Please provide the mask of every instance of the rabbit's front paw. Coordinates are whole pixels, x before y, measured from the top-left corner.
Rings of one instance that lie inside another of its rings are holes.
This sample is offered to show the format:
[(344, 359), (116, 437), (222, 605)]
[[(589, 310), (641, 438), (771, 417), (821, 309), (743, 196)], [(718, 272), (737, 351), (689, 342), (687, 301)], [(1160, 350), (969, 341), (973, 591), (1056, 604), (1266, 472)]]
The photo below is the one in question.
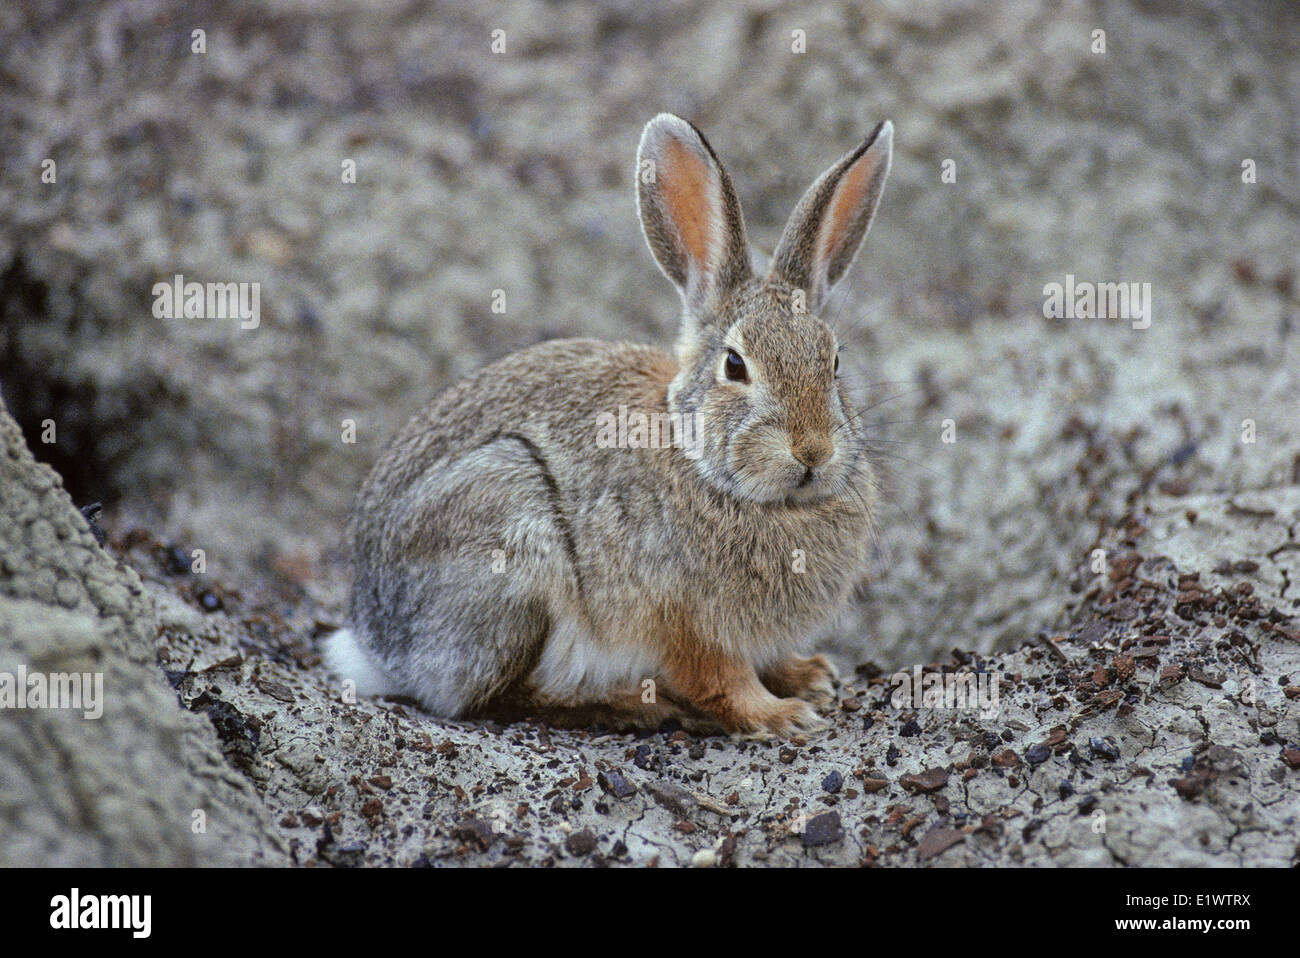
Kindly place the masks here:
[(735, 730), (737, 736), (744, 739), (765, 741), (777, 737), (787, 738), (800, 733), (820, 732), (830, 727), (831, 723), (818, 714), (816, 710), (805, 701), (794, 698), (774, 699), (770, 706), (758, 713), (751, 714), (740, 719)]
[[(779, 696), (763, 684), (753, 665), (706, 646), (684, 644), (681, 655), (668, 661), (668, 683), (698, 711), (733, 735), (745, 738), (762, 739), (823, 730), (830, 726), (806, 700), (792, 696)], [(805, 663), (799, 672), (806, 677), (818, 674), (824, 682), (829, 675), (829, 663), (816, 664), (813, 660), (791, 660)]]
[(834, 703), (836, 699), (834, 688), (838, 675), (832, 663), (824, 655), (817, 655), (809, 658), (794, 657), (784, 660), (762, 674), (761, 678), (765, 686), (774, 694), (781, 697), (796, 697), (819, 707), (826, 707)]

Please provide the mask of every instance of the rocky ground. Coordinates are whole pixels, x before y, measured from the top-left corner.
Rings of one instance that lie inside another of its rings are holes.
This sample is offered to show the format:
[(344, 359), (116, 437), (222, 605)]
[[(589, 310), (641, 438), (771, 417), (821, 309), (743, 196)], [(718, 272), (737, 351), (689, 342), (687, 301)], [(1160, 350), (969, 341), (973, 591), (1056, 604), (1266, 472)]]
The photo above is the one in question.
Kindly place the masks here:
[[(1105, 574), (1087, 577), (1084, 607), (1070, 628), (1037, 646), (989, 658), (957, 650), (928, 669), (993, 673), (1001, 684), (997, 714), (894, 707), (890, 679), (868, 664), (844, 685), (829, 734), (768, 743), (740, 743), (670, 731), (644, 735), (558, 730), (530, 722), (507, 726), (435, 722), (411, 706), (368, 702), (346, 705), (310, 665), (306, 642), (287, 649), (267, 641), (282, 633), (275, 615), (229, 599), (220, 613), (199, 612), (173, 573), (150, 582), (161, 616), (160, 660), (183, 703), (210, 716), (227, 756), (259, 786), (295, 862), (345, 864), (908, 865), (931, 862), (946, 865), (1300, 865), (1300, 620), (1279, 586), (1300, 569), (1300, 488), (1232, 503), (1210, 500), (1170, 502), (1104, 538), (1114, 551)], [(1209, 539), (1216, 567), (1191, 573), (1176, 560), (1203, 550)], [(144, 568), (164, 550), (141, 541), (131, 555)]]
[[(23, 663), (95, 663), (114, 692), (98, 724), (49, 713), (0, 712), (0, 862), (400, 864), (1294, 864), (1300, 731), (1300, 366), (1294, 237), (1300, 210), (1300, 13), (1286, 3), (1087, 4), (669, 3), (337, 4), (324, 11), (292, 3), (44, 2), (0, 9), (0, 388), (6, 408), (0, 567), (0, 673)], [(629, 175), (639, 126), (661, 108), (695, 119), (733, 172), (755, 243), (769, 246), (805, 185), (883, 116), (895, 121), (897, 155), (876, 226), (831, 312), (880, 417), (873, 426), (892, 482), (881, 547), (850, 608), (819, 641), (846, 675), (830, 734), (774, 743), (437, 721), (407, 703), (341, 700), (316, 657), (318, 637), (342, 621), (348, 576), (341, 531), (352, 494), (389, 435), (415, 407), (463, 373), (515, 347), (558, 334), (670, 342), (676, 306), (637, 229)], [(261, 325), (154, 318), (151, 285), (174, 276), (262, 283)], [(997, 716), (891, 705), (889, 675), (918, 665), (1001, 676)], [(1151, 283), (1153, 321), (1044, 319), (1043, 286), (1066, 278)], [(101, 500), (107, 549), (97, 546), (76, 507)]]
[[(21, 660), (59, 669), (106, 668), (109, 707), (100, 722), (63, 720), (67, 714), (0, 712), (4, 733), (3, 863), (223, 863), (366, 865), (1100, 865), (1123, 864), (1291, 866), (1300, 862), (1300, 627), (1289, 583), (1300, 571), (1300, 488), (1238, 496), (1166, 499), (1103, 534), (1104, 573), (1080, 572), (1081, 603), (1068, 628), (1014, 652), (985, 657), (956, 649), (928, 671), (989, 673), (998, 684), (997, 706), (984, 711), (897, 707), (890, 677), (867, 662), (841, 688), (831, 731), (804, 739), (741, 743), (666, 729), (648, 734), (435, 720), (408, 703), (347, 700), (321, 671), (313, 640), (325, 626), (308, 602), (286, 606), (192, 573), (189, 550), (139, 530), (117, 537), (104, 553), (50, 471), (30, 460), (11, 421), (5, 430), (6, 545), (1, 613), (6, 669)], [(213, 832), (193, 834), (194, 813), (202, 812)], [(158, 663), (142, 655), (152, 637)]]

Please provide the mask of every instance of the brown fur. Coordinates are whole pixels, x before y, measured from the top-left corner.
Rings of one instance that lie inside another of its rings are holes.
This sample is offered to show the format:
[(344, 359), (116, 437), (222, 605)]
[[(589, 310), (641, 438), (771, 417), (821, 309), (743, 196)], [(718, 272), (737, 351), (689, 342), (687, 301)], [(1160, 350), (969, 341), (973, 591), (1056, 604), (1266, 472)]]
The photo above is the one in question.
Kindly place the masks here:
[[(868, 142), (819, 179), (791, 218), (769, 277), (752, 276), (741, 213), (730, 179), (697, 129), (663, 114), (646, 127), (641, 153), (656, 159), (655, 182), (637, 181), (646, 241), (683, 296), (682, 330), (675, 357), (652, 347), (571, 339), (539, 344), (473, 373), (409, 420), (363, 484), (351, 525), (357, 575), (351, 608), (356, 642), (393, 688), (446, 715), (482, 715), (545, 707), (575, 717), (602, 715), (614, 723), (655, 724), (669, 720), (746, 735), (788, 734), (822, 725), (812, 706), (833, 694), (833, 673), (825, 659), (796, 656), (796, 646), (835, 612), (860, 574), (874, 525), (875, 483), (850, 394), (833, 376), (835, 334), (812, 312), (798, 311), (791, 276), (828, 289), (827, 265), (850, 259), (865, 232), (888, 165), (889, 136)], [(609, 448), (596, 442), (598, 421), (622, 410), (691, 418), (701, 428), (698, 456), (683, 448)], [(723, 375), (728, 349), (741, 353), (750, 379), (738, 383)]]

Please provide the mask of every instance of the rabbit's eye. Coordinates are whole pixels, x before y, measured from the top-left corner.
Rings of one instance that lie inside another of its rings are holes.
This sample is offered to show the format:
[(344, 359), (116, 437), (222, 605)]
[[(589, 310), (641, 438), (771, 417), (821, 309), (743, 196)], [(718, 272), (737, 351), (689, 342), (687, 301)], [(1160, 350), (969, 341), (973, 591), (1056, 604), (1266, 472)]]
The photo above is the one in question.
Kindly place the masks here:
[(838, 354), (834, 357), (833, 372), (834, 375), (838, 375), (839, 363), (839, 359)]
[(743, 360), (736, 351), (729, 349), (724, 364), (725, 375), (729, 380), (747, 383), (749, 379), (747, 369)]

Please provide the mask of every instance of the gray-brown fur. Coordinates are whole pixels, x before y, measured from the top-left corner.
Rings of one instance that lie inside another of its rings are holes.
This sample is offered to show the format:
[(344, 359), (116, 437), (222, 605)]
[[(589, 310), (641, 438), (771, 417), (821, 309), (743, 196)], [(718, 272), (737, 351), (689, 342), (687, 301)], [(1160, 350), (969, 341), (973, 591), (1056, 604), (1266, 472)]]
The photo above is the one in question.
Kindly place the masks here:
[[(797, 644), (835, 612), (860, 574), (871, 535), (875, 483), (850, 398), (832, 372), (836, 345), (832, 331), (813, 314), (797, 312), (795, 292), (781, 277), (754, 278), (731, 183), (702, 136), (685, 122), (662, 114), (648, 126), (641, 145), (675, 152), (686, 181), (639, 185), (646, 240), (683, 295), (684, 313), (676, 357), (652, 347), (570, 339), (536, 345), (481, 370), (442, 394), (403, 427), (360, 490), (351, 529), (356, 572), (351, 612), (357, 644), (388, 678), (389, 690), (414, 696), (441, 714), (468, 715), (508, 700), (530, 707), (607, 707), (633, 720), (653, 723), (675, 715), (751, 735), (818, 726), (809, 702), (824, 700), (832, 679), (824, 661), (795, 657)], [(647, 414), (698, 414), (703, 452), (695, 459), (682, 448), (600, 448), (597, 418), (622, 408)], [(731, 381), (721, 366), (730, 348), (743, 355), (750, 381)], [(789, 229), (816, 233), (817, 217), (805, 215)], [(640, 702), (645, 680), (655, 682), (656, 703)], [(759, 673), (789, 698), (778, 698), (760, 684)], [(655, 190), (677, 191), (663, 203)]]

